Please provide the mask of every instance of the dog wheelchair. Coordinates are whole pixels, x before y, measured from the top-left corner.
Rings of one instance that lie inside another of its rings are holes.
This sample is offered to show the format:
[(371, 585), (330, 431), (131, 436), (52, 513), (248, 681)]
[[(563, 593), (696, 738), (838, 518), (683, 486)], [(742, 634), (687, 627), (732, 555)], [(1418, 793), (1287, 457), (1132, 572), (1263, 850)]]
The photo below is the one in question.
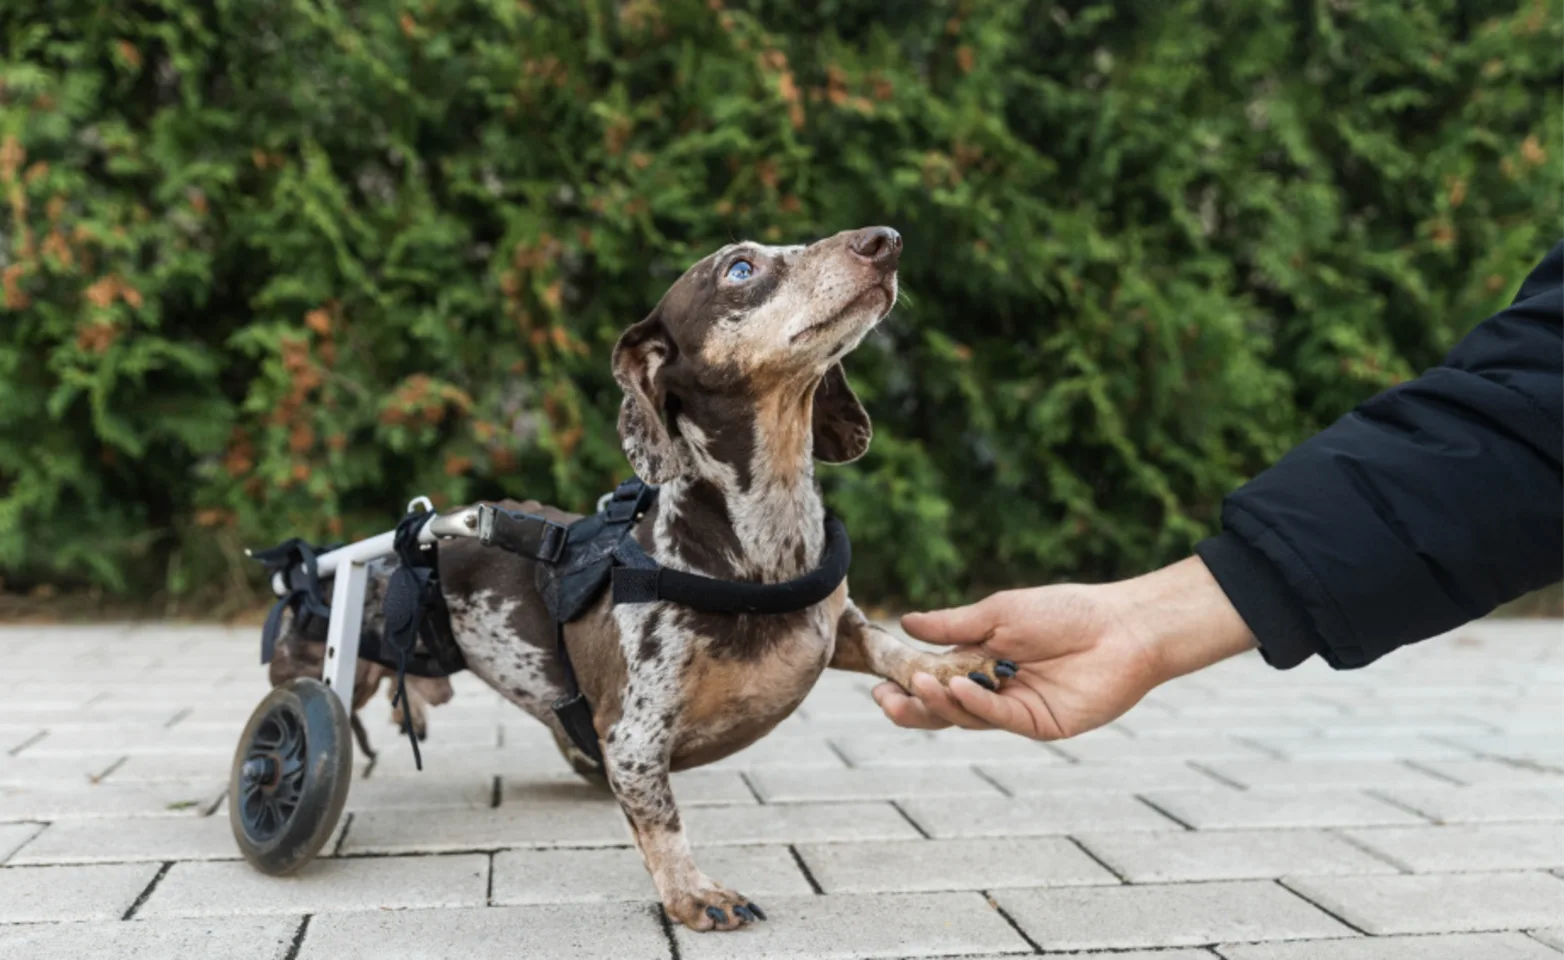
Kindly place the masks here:
[[(427, 498), (414, 499), (396, 530), (323, 551), (295, 538), (267, 551), (246, 553), (269, 567), (272, 592), (279, 598), (263, 630), (262, 663), (270, 662), (285, 610), (296, 618), (321, 617), (327, 621), (322, 679), (297, 678), (273, 689), (253, 711), (240, 738), (231, 767), (228, 797), (230, 825), (241, 854), (256, 869), (273, 876), (291, 873), (311, 861), (334, 832), (345, 805), (354, 767), (351, 730), (357, 662), (361, 655), (397, 668), (397, 694), (406, 709), (404, 676), (447, 676), (464, 668), (439, 593), (432, 548), (441, 540), (468, 538), (535, 558), (558, 560), (567, 528), (538, 517), (510, 513), (486, 503), (438, 515)], [(362, 636), (370, 563), (395, 556), (402, 559), (387, 589), (385, 631), (379, 636)], [(332, 582), (329, 608), (322, 599), (324, 582)]]

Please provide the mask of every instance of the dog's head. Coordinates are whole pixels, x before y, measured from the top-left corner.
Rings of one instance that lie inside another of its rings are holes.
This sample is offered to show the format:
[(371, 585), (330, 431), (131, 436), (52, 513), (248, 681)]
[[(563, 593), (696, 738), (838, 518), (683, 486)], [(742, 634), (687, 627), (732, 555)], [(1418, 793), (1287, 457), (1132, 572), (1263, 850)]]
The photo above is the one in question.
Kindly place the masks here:
[(779, 420), (796, 411), (799, 426), (811, 430), (814, 458), (831, 463), (849, 462), (865, 453), (872, 433), (869, 418), (846, 382), (840, 362), (891, 309), (897, 296), (897, 267), (902, 244), (900, 235), (885, 226), (844, 232), (806, 246), (775, 247), (746, 242), (730, 245), (696, 263), (669, 289), (652, 313), (623, 333), (613, 353), (614, 374), (625, 394), (618, 423), (625, 452), (640, 477), (653, 484), (665, 483), (687, 471), (690, 465), (677, 440), (682, 429), (708, 429), (711, 419), (756, 421), (762, 410), (780, 411)]

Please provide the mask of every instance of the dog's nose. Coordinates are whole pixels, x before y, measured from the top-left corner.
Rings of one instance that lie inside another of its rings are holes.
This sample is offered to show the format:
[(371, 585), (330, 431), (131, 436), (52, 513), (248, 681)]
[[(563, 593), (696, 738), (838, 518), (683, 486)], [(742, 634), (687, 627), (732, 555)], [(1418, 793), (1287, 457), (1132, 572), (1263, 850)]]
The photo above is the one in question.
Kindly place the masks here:
[(897, 231), (889, 227), (877, 226), (862, 229), (855, 232), (849, 240), (848, 245), (853, 254), (875, 265), (883, 272), (888, 272), (896, 267), (902, 247), (902, 239)]

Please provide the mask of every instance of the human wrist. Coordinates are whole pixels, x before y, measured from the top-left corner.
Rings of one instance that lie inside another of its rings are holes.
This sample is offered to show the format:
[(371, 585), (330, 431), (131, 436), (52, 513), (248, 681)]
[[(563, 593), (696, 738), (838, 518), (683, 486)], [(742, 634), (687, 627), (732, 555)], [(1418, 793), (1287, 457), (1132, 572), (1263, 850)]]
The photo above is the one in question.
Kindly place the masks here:
[(1142, 576), (1116, 584), (1121, 616), (1141, 639), (1158, 684), (1202, 669), (1255, 647), (1255, 637), (1200, 558), (1192, 557)]

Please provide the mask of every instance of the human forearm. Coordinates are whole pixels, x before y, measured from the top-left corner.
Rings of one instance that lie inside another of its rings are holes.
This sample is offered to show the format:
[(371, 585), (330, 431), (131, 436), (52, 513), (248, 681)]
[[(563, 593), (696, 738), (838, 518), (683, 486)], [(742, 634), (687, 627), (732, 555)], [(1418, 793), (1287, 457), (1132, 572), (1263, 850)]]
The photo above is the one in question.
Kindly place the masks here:
[(1199, 556), (1191, 557), (1143, 576), (1101, 587), (1109, 593), (1125, 630), (1139, 637), (1147, 650), (1152, 672), (1157, 684), (1185, 675), (1254, 648), (1255, 637)]

